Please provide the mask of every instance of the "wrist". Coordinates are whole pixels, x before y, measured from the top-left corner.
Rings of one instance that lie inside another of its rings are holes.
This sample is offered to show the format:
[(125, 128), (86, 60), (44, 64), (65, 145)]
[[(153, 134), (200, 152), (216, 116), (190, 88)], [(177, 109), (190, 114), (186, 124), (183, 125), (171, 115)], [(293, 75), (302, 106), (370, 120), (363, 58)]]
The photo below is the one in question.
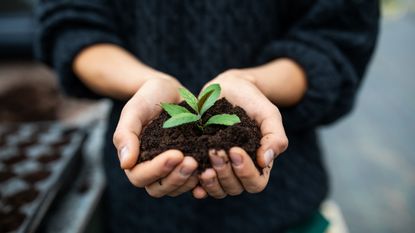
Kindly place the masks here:
[(307, 82), (304, 70), (296, 63), (292, 60), (287, 58), (280, 58), (260, 66), (251, 68), (242, 69), (246, 74), (250, 74), (245, 77), (249, 77), (252, 83), (271, 101), (278, 106), (288, 107), (296, 104), (301, 101), (307, 89)]
[(168, 75), (158, 71), (142, 63), (126, 50), (118, 46), (109, 44), (97, 44), (86, 48), (79, 53), (75, 58), (73, 64), (73, 71), (85, 85), (93, 91), (101, 95), (123, 100), (127, 100), (146, 82), (151, 79), (155, 78), (174, 79)]
[(207, 86), (213, 83), (220, 82), (218, 83), (229, 82), (231, 83), (242, 79), (243, 80), (247, 81), (256, 86), (256, 79), (257, 79), (252, 73), (245, 69), (229, 69), (218, 76), (206, 84), (205, 86)]
[(175, 78), (172, 76), (162, 72), (158, 71), (156, 71), (156, 72), (146, 77), (146, 81), (147, 80), (155, 78), (161, 79), (167, 81), (171, 83), (171, 85), (178, 88), (183, 87), (183, 86), (180, 81)]

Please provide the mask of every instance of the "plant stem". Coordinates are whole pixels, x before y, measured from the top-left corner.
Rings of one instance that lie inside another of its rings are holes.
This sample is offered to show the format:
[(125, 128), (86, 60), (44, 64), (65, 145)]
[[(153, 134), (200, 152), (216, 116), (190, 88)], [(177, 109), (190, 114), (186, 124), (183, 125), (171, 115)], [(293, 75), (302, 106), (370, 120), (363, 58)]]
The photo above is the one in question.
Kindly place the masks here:
[(197, 125), (196, 123), (197, 127), (202, 131), (203, 134), (204, 129), (203, 125), (204, 127), (202, 120), (202, 119), (201, 117), (199, 121), (198, 119)]

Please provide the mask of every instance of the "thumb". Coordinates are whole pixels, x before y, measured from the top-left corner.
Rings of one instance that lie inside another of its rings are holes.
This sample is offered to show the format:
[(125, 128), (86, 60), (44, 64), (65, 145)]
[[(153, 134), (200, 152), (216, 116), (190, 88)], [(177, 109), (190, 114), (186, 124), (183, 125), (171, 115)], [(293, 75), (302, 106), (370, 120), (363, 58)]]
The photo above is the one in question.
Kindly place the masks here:
[(120, 162), (120, 167), (123, 169), (129, 169), (131, 168), (137, 163), (139, 151), (139, 143), (138, 136), (132, 132), (130, 131), (125, 130), (121, 128), (117, 128), (117, 129), (114, 134), (113, 141), (115, 146), (117, 150), (117, 154)]
[(286, 135), (282, 124), (282, 120), (280, 114), (272, 114), (265, 118), (260, 125), (262, 137), (260, 142), (261, 146), (257, 151), (257, 161), (259, 165), (263, 168), (268, 167), (275, 158), (286, 150), (288, 146), (288, 139)]
[(135, 103), (137, 98), (135, 95), (124, 107), (121, 113), (119, 121), (116, 129), (113, 136), (113, 142), (117, 150), (118, 157), (120, 161), (120, 165), (122, 169), (129, 169), (133, 167), (137, 162), (139, 153), (139, 136), (141, 132), (142, 128), (142, 122), (147, 120), (142, 113), (147, 111), (143, 102), (139, 103)]

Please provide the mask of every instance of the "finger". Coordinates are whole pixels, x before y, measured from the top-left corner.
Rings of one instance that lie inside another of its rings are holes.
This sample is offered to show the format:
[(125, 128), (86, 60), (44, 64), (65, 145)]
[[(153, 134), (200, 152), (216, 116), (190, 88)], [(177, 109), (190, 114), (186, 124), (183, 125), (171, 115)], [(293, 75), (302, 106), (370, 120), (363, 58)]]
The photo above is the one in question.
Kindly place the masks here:
[(182, 186), (175, 190), (169, 193), (168, 196), (175, 197), (187, 192), (195, 188), (199, 181), (198, 177), (195, 175), (193, 175), (188, 178), (188, 180)]
[(232, 147), (229, 152), (232, 163), (233, 170), (236, 175), (242, 184), (245, 190), (250, 193), (257, 193), (263, 191), (268, 183), (270, 171), (273, 163), (271, 162), (268, 167), (263, 169), (263, 173), (262, 176), (255, 166), (252, 160), (246, 152), (242, 149), (238, 147)]
[(199, 199), (203, 199), (207, 197), (208, 196), (207, 192), (203, 189), (204, 188), (200, 186), (196, 186), (193, 190), (192, 193), (194, 197), (194, 198)]
[[(133, 167), (137, 162), (139, 151), (140, 143), (137, 134), (126, 129), (118, 126), (115, 132), (113, 138), (114, 145), (116, 145), (117, 153), (120, 163), (120, 167), (123, 169), (129, 169)], [(140, 123), (136, 123), (141, 129)]]
[(218, 199), (221, 199), (227, 196), (225, 192), (220, 185), (217, 178), (215, 170), (211, 168), (204, 170), (204, 172), (199, 176), (203, 189), (211, 196)]
[(180, 165), (176, 166), (176, 168), (169, 174), (165, 177), (145, 187), (150, 196), (155, 197), (161, 197), (171, 192), (180, 188), (184, 184), (185, 184), (197, 167), (197, 162), (191, 157), (185, 157)]
[(276, 108), (275, 109), (263, 117), (260, 123), (261, 132), (262, 136), (260, 144), (261, 144), (257, 151), (257, 162), (260, 167), (264, 168), (268, 166), (276, 157), (287, 149), (288, 145), (288, 139), (285, 133), (284, 128), (282, 122), (281, 116)]
[(215, 169), (219, 182), (223, 190), (228, 194), (233, 196), (241, 194), (243, 192), (243, 188), (236, 176), (234, 175), (228, 156), (224, 150), (220, 150), (218, 151), (214, 150), (210, 150), (209, 153), (210, 160), (214, 169)]
[[(113, 139), (114, 144), (117, 149), (120, 160), (121, 167), (124, 169), (130, 168), (136, 164), (139, 153), (139, 144), (138, 140), (143, 126), (145, 126), (149, 121), (157, 116), (161, 111), (161, 107), (158, 105), (162, 102), (174, 102), (178, 101), (177, 89), (174, 87), (180, 83), (159, 78), (154, 78), (145, 82), (141, 87), (127, 103), (123, 108)], [(165, 90), (161, 92), (160, 90)]]
[(180, 151), (176, 150), (169, 150), (162, 153), (151, 160), (140, 163), (135, 166), (131, 169), (126, 169), (125, 172), (127, 176), (131, 183), (137, 187), (143, 187), (161, 179), (166, 176), (179, 164), (183, 161), (183, 155)]
[(139, 95), (139, 90), (127, 103), (122, 110), (118, 124), (113, 136), (113, 143), (117, 149), (118, 155), (120, 162), (120, 166), (124, 169), (128, 169), (133, 167), (136, 163), (138, 158), (139, 150), (139, 136), (141, 132), (143, 126), (149, 119), (148, 111), (148, 106), (144, 98)]

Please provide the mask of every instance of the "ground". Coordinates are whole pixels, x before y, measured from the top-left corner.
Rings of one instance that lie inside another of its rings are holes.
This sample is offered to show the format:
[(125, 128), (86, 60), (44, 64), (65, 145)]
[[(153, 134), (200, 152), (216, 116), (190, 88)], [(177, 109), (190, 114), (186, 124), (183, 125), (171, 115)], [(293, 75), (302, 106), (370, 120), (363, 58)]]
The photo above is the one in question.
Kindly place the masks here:
[(335, 125), (321, 130), (322, 142), (326, 155), (326, 162), (331, 174), (332, 197), (340, 206), (345, 216), (350, 232), (390, 232), (411, 233), (415, 227), (415, 143), (414, 139), (415, 131), (415, 17), (413, 9), (405, 8), (406, 12), (398, 13), (396, 8), (384, 11), (387, 15), (382, 19), (380, 39), (377, 50), (359, 95), (355, 110), (350, 116)]

